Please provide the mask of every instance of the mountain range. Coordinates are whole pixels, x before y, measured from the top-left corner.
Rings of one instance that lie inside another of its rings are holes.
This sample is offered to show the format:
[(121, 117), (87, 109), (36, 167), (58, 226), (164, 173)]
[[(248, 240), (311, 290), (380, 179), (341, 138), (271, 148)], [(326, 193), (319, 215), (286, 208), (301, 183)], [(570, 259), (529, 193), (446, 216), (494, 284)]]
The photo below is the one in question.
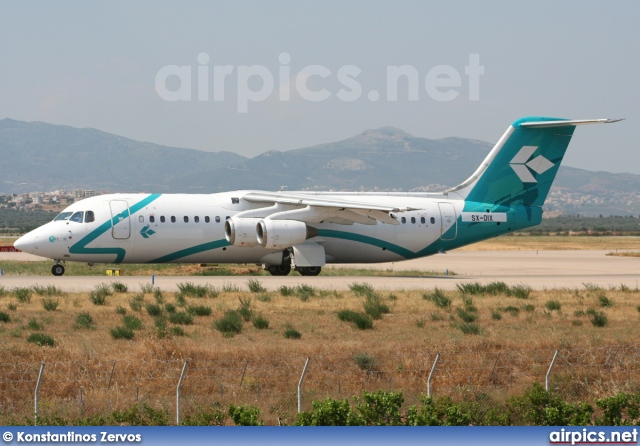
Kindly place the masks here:
[[(487, 142), (453, 137), (435, 140), (413, 136), (397, 128), (389, 127), (367, 130), (356, 136), (341, 141), (287, 151), (270, 151), (249, 159), (229, 151), (209, 152), (140, 142), (93, 129), (83, 129), (37, 122), (23, 122), (6, 118), (0, 122), (0, 194), (79, 188), (113, 192), (177, 192), (208, 193), (239, 189), (256, 189), (277, 190), (284, 186), (291, 190), (333, 190), (438, 191), (458, 184), (472, 174), (493, 146)], [(594, 172), (562, 166), (545, 207), (547, 211), (586, 215), (628, 215), (640, 213), (640, 175)]]

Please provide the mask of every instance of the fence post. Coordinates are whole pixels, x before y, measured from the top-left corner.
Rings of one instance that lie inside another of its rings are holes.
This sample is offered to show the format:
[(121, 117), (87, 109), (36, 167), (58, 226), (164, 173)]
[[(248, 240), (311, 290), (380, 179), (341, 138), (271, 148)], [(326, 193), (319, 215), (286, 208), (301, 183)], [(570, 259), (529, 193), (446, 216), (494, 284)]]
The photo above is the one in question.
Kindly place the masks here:
[(39, 390), (45, 365), (44, 361), (43, 363), (42, 361), (39, 373), (35, 391), (34, 400), (34, 425), (37, 425), (38, 417), (38, 410)]
[(306, 374), (309, 363), (311, 358), (309, 357), (308, 357), (305, 364), (303, 371), (298, 384), (298, 413), (302, 413), (302, 386), (304, 378)]
[(116, 361), (114, 361), (112, 367), (112, 369), (110, 375), (108, 386), (108, 390), (110, 390), (111, 382), (112, 384), (112, 379), (116, 363)]
[(183, 367), (177, 387), (176, 394), (176, 425), (180, 425), (180, 407), (181, 389), (188, 362), (188, 360), (186, 360)]
[(550, 365), (547, 373), (545, 377), (545, 388), (548, 393), (549, 389), (549, 377), (559, 352), (559, 350), (556, 350), (554, 356)]
[(245, 375), (246, 370), (248, 365), (249, 360), (247, 360), (244, 366), (240, 382), (239, 386), (241, 387), (242, 386)]
[(439, 352), (436, 356), (435, 360), (428, 378), (427, 389), (427, 396), (431, 398), (431, 384), (432, 378), (439, 360), (440, 355)]

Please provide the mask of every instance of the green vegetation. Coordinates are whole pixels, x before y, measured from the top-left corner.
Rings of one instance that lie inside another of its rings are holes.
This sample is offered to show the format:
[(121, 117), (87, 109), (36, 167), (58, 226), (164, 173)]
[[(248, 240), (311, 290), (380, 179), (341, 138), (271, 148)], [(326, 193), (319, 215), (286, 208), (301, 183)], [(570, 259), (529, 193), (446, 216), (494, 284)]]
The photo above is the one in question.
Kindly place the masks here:
[(88, 313), (81, 313), (76, 316), (74, 328), (77, 329), (82, 328), (89, 329), (93, 329), (95, 328), (95, 324), (92, 316)]
[(119, 293), (126, 293), (128, 290), (128, 288), (126, 284), (119, 282), (113, 282), (111, 285), (112, 288), (114, 292)]
[(446, 308), (450, 307), (452, 300), (444, 294), (444, 292), (436, 287), (433, 292), (429, 294), (425, 293), (422, 295), (423, 299), (428, 300), (432, 302), (437, 306), (441, 308)]
[(125, 339), (129, 340), (133, 339), (135, 334), (133, 330), (128, 328), (119, 326), (112, 329), (110, 331), (111, 336), (115, 339)]
[(529, 286), (519, 284), (517, 285), (510, 286), (503, 282), (494, 282), (484, 285), (477, 282), (458, 284), (457, 285), (458, 290), (464, 295), (494, 295), (503, 294), (509, 296), (525, 299), (528, 298), (532, 290)]
[(184, 296), (188, 297), (203, 298), (207, 297), (214, 298), (219, 295), (219, 291), (215, 288), (208, 285), (195, 285), (191, 282), (187, 282), (178, 284), (179, 293)]
[(390, 313), (390, 309), (388, 305), (384, 304), (381, 296), (377, 294), (372, 292), (366, 296), (366, 300), (364, 303), (364, 307), (365, 313), (372, 317), (374, 319), (381, 319), (384, 314)]
[(227, 310), (222, 317), (214, 322), (214, 328), (219, 331), (225, 336), (230, 337), (241, 332), (243, 324), (243, 319), (239, 312), (235, 310)]
[(545, 307), (550, 311), (554, 311), (555, 310), (559, 311), (561, 309), (561, 305), (559, 301), (555, 300), (549, 300), (545, 303)]
[(168, 317), (170, 322), (174, 324), (185, 325), (189, 325), (193, 323), (193, 315), (187, 312), (180, 311), (180, 312), (169, 313)]
[(124, 315), (122, 319), (122, 321), (124, 325), (127, 329), (134, 330), (141, 330), (143, 326), (142, 321), (142, 320), (135, 316), (131, 315)]
[(14, 295), (19, 302), (22, 303), (29, 303), (31, 299), (32, 292), (30, 288), (15, 288), (13, 291)]
[(30, 329), (31, 330), (41, 330), (45, 327), (39, 322), (38, 322), (36, 318), (31, 318), (28, 322), (26, 326), (26, 328)]
[(350, 310), (340, 310), (337, 314), (339, 319), (342, 321), (351, 322), (355, 325), (355, 327), (361, 330), (369, 329), (373, 329), (373, 321), (371, 317), (366, 314), (360, 313)]
[(262, 293), (268, 291), (262, 285), (260, 281), (256, 279), (248, 279), (247, 282), (248, 289), (253, 293)]
[(42, 301), (43, 308), (47, 311), (55, 311), (59, 305), (59, 300), (55, 299), (47, 298), (43, 298)]
[(265, 329), (269, 328), (269, 320), (265, 317), (259, 314), (258, 315), (254, 315), (252, 319), (251, 319), (253, 326), (257, 329)]
[(190, 313), (196, 316), (210, 316), (212, 312), (212, 308), (209, 306), (199, 305), (195, 305), (197, 306), (189, 306), (187, 310)]
[(300, 339), (302, 335), (301, 334), (301, 333), (289, 324), (287, 324), (287, 326), (284, 332), (284, 337), (288, 339)]
[(361, 370), (368, 370), (372, 369), (372, 368), (375, 363), (375, 357), (368, 354), (364, 352), (360, 352), (353, 356), (354, 363), (355, 362)]
[(0, 312), (0, 322), (4, 322), (5, 323), (10, 322), (11, 319), (9, 314), (4, 312)]
[(55, 340), (50, 336), (45, 334), (39, 333), (30, 334), (26, 341), (29, 343), (33, 343), (39, 346), (47, 346), (51, 347), (55, 346)]
[(96, 286), (94, 290), (90, 292), (89, 297), (93, 304), (102, 306), (106, 304), (107, 297), (113, 294), (113, 292), (110, 286), (104, 283), (103, 283)]

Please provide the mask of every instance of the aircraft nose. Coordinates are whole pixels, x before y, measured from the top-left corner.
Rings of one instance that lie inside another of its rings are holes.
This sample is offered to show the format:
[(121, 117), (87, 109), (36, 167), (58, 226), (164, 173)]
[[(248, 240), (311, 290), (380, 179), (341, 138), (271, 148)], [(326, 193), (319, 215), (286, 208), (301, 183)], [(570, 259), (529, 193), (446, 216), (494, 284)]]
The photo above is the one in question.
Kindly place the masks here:
[(14, 242), (14, 247), (19, 250), (25, 252), (34, 254), (38, 248), (37, 243), (38, 245), (38, 237), (32, 233), (28, 233), (20, 238)]

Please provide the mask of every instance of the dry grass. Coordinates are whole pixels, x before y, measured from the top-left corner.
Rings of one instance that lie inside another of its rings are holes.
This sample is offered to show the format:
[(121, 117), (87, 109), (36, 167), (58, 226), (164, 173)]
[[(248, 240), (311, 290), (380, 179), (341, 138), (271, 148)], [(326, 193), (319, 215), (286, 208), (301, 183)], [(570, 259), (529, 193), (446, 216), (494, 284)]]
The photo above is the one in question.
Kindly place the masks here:
[(515, 234), (499, 237), (460, 248), (460, 250), (485, 251), (504, 250), (591, 250), (640, 249), (640, 237), (610, 236), (603, 237), (587, 236), (532, 236)]
[[(182, 361), (191, 360), (184, 393), (196, 404), (203, 397), (218, 399), (234, 396), (234, 403), (259, 404), (265, 412), (282, 414), (295, 404), (295, 387), (305, 357), (313, 358), (308, 381), (318, 387), (307, 398), (356, 395), (361, 388), (391, 388), (404, 389), (408, 396), (424, 392), (425, 380), (436, 352), (442, 353), (442, 373), (438, 375), (438, 385), (462, 390), (472, 375), (475, 386), (488, 380), (506, 385), (515, 373), (521, 385), (517, 390), (544, 376), (552, 350), (593, 348), (634, 344), (640, 336), (639, 290), (601, 290), (587, 284), (583, 290), (532, 291), (528, 300), (499, 295), (472, 296), (480, 334), (463, 334), (458, 308), (468, 308), (459, 292), (444, 292), (452, 301), (450, 308), (442, 309), (422, 296), (427, 290), (394, 292), (394, 298), (380, 293), (392, 311), (374, 322), (374, 330), (359, 330), (337, 318), (337, 311), (347, 309), (362, 312), (365, 298), (350, 291), (318, 291), (306, 301), (269, 292), (270, 300), (262, 300), (247, 292), (227, 292), (216, 298), (186, 298), (186, 305), (208, 305), (213, 309), (211, 316), (195, 317), (192, 325), (181, 326), (187, 336), (170, 336), (172, 325), (167, 319), (165, 338), (158, 338), (154, 319), (143, 308), (141, 312), (131, 311), (129, 303), (137, 293), (117, 293), (109, 297), (105, 306), (94, 306), (86, 293), (70, 294), (61, 299), (57, 312), (46, 312), (37, 296), (12, 311), (6, 308), (15, 300), (11, 295), (0, 298), (0, 310), (11, 314), (10, 322), (0, 324), (0, 344), (4, 353), (0, 365), (5, 370), (11, 369), (7, 364), (28, 363), (28, 379), (22, 382), (0, 381), (0, 391), (4, 401), (24, 405), (25, 414), (29, 414), (29, 402), (39, 361), (48, 362), (43, 401), (66, 398), (75, 410), (79, 387), (84, 387), (86, 400), (105, 405), (92, 409), (94, 414), (117, 405), (131, 405), (139, 386), (148, 397), (151, 387), (170, 404)], [(260, 330), (245, 321), (241, 333), (228, 338), (213, 328), (213, 323), (227, 311), (241, 306), (240, 300), (249, 301), (253, 312), (269, 319), (269, 328)], [(119, 306), (142, 320), (143, 326), (131, 340), (114, 340), (109, 330), (122, 325), (122, 315), (115, 312)], [(39, 347), (25, 342), (31, 331), (26, 324), (34, 318), (44, 327), (37, 331), (54, 337), (56, 347)], [(607, 313), (608, 325), (600, 328), (592, 326), (585, 311), (590, 308)], [(363, 352), (376, 358), (371, 370), (362, 371), (352, 359)], [(95, 324), (91, 329), (75, 328), (77, 315), (89, 312)], [(117, 393), (105, 392), (111, 364), (118, 363), (115, 384)], [(303, 334), (299, 340), (286, 339), (283, 334), (290, 324)], [(544, 303), (550, 300), (560, 301), (561, 311), (547, 311)], [(488, 378), (493, 362), (500, 354), (503, 358), (497, 372)], [(600, 308), (602, 294), (614, 303), (610, 308)], [(177, 303), (173, 293), (163, 293), (165, 303)], [(72, 370), (73, 364), (84, 364), (97, 370)], [(237, 386), (245, 364), (250, 364), (241, 386)], [(145, 294), (145, 303), (155, 303), (152, 294)], [(610, 392), (613, 388), (605, 386), (593, 392)], [(437, 321), (430, 316), (436, 312), (444, 316)], [(503, 315), (499, 321), (491, 317), (496, 311)], [(481, 369), (469, 369), (468, 363)], [(70, 408), (66, 416), (76, 414)]]
[(640, 257), (640, 252), (611, 252), (606, 254), (607, 256), (611, 256), (630, 257)]

